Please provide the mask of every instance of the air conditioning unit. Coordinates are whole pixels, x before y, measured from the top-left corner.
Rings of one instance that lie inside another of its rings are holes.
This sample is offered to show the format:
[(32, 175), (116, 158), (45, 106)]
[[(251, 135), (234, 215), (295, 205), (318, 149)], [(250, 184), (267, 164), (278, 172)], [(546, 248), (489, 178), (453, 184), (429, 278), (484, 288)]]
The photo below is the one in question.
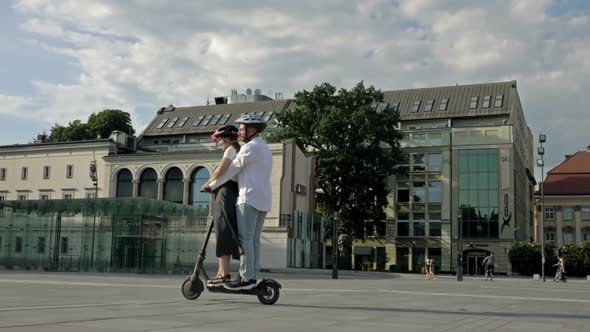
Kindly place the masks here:
[(300, 184), (296, 184), (295, 188), (295, 192), (297, 193), (304, 194), (306, 193), (306, 188), (305, 186)]

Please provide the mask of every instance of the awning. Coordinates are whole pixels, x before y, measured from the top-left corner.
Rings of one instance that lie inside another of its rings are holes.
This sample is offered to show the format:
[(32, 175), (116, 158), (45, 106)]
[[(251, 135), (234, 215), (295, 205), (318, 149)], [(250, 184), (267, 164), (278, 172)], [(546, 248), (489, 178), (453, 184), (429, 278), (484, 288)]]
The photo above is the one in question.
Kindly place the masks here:
[(373, 247), (356, 247), (356, 245), (353, 249), (353, 255), (371, 255), (373, 250)]

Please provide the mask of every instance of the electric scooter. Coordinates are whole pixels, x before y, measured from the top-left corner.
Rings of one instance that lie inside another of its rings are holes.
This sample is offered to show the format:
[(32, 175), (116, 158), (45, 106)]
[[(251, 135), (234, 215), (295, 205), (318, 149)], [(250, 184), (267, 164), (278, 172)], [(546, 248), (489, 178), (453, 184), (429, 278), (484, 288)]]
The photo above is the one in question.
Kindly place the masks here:
[(206, 281), (210, 279), (203, 267), (203, 263), (206, 256), (206, 248), (212, 232), (214, 220), (211, 218), (203, 245), (196, 262), (193, 272), (183, 283), (181, 288), (183, 296), (188, 300), (196, 300), (201, 294), (205, 288), (209, 291), (215, 293), (225, 293), (247, 295), (255, 295), (262, 304), (268, 305), (272, 305), (279, 299), (281, 286), (278, 282), (272, 279), (264, 279), (253, 288), (248, 290), (230, 290), (222, 286), (210, 287), (205, 287)]

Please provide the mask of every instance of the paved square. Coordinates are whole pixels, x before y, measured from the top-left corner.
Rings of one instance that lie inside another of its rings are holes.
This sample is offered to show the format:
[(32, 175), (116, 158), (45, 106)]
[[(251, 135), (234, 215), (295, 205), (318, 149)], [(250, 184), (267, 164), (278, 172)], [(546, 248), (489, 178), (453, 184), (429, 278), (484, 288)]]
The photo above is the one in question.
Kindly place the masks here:
[(242, 296), (204, 292), (196, 301), (186, 301), (179, 292), (183, 276), (155, 276), (110, 274), (100, 275), (0, 272), (0, 331), (270, 331), (553, 331), (588, 331), (590, 324), (590, 282), (572, 280), (566, 284), (553, 283), (550, 279), (545, 283), (528, 279), (497, 278), (494, 282), (485, 282), (481, 279), (467, 278), (460, 284), (451, 277), (440, 277), (429, 282), (420, 276), (379, 273), (343, 273), (339, 280), (332, 280), (329, 274), (274, 273), (265, 275), (281, 282), (283, 287), (280, 300), (273, 306), (261, 305), (254, 296)]

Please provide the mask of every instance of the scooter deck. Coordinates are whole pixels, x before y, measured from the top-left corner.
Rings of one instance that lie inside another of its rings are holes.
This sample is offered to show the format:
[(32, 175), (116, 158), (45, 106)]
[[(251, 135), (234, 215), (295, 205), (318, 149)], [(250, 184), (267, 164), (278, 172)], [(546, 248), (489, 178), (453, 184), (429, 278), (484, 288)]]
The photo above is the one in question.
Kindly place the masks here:
[[(270, 279), (263, 279), (257, 286), (251, 289), (246, 290), (242, 289), (238, 290), (234, 290), (228, 289), (222, 286), (210, 287), (212, 286), (206, 286), (207, 290), (214, 293), (228, 293), (232, 294), (251, 295), (268, 295), (268, 291), (264, 285)], [(272, 283), (273, 282), (277, 283), (273, 279)]]

